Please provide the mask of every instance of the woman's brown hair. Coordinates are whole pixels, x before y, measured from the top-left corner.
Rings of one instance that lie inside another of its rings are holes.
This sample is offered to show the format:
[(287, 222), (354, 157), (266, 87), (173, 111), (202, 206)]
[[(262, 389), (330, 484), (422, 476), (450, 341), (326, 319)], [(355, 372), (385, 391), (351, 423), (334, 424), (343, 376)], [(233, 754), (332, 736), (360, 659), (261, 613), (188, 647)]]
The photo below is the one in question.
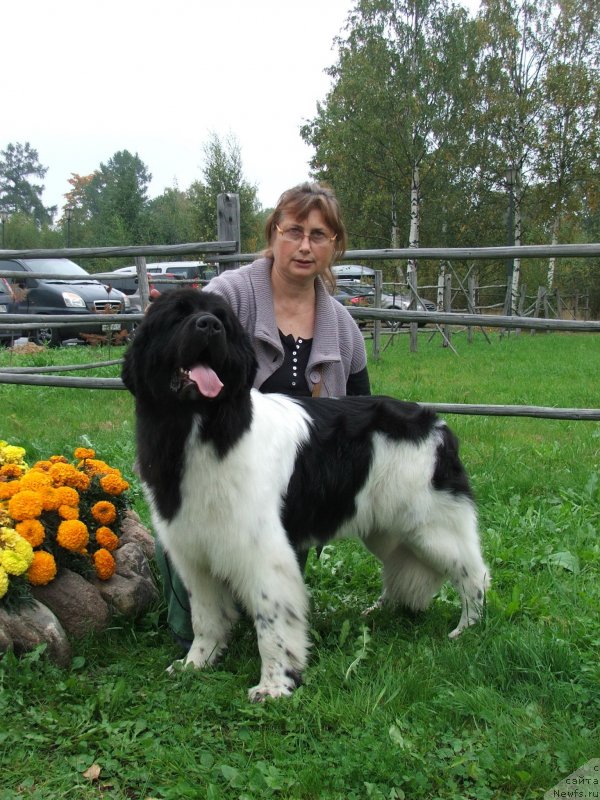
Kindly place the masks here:
[(347, 243), (347, 236), (345, 227), (342, 220), (339, 204), (332, 190), (327, 186), (314, 182), (305, 182), (284, 192), (279, 199), (275, 208), (269, 216), (265, 225), (265, 237), (267, 244), (264, 255), (269, 258), (273, 258), (273, 252), (271, 246), (272, 237), (277, 232), (276, 227), (281, 221), (284, 215), (288, 214), (301, 221), (307, 218), (311, 211), (316, 210), (320, 211), (326, 223), (336, 236), (332, 258), (323, 276), (324, 282), (331, 293), (335, 288), (335, 277), (331, 270), (332, 264), (343, 256)]

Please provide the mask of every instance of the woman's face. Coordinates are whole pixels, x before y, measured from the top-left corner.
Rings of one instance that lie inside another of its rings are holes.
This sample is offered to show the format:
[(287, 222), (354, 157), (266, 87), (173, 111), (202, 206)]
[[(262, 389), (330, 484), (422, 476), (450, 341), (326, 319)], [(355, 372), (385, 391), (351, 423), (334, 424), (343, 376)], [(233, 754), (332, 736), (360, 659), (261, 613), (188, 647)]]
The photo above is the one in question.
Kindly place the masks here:
[(288, 214), (284, 215), (272, 234), (271, 245), (273, 253), (273, 269), (288, 280), (313, 282), (315, 277), (322, 274), (331, 265), (335, 246), (335, 235), (326, 222), (321, 212), (315, 208), (309, 213), (308, 217), (301, 221)]

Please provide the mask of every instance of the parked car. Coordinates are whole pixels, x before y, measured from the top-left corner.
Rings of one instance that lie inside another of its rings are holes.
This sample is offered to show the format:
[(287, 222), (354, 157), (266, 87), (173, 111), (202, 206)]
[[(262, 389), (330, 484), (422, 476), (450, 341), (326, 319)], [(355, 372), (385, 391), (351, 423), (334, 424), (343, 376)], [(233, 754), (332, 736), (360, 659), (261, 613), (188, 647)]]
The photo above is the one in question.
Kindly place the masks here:
[[(128, 297), (132, 312), (139, 313), (143, 311), (139, 288), (137, 272), (130, 273), (119, 270), (110, 272), (94, 273), (93, 277), (107, 287), (118, 290)], [(155, 290), (158, 292), (163, 293), (174, 289), (181, 288), (181, 283), (175, 276), (168, 273), (162, 273), (160, 278), (170, 278), (171, 282), (165, 282), (155, 283), (151, 280), (152, 276), (148, 274), (149, 280), (149, 289), (151, 293)]]
[[(24, 276), (6, 278), (13, 295), (16, 313), (43, 315), (70, 315), (81, 318), (81, 326), (48, 327), (41, 325), (33, 331), (25, 329), (24, 333), (37, 343), (55, 346), (69, 339), (77, 339), (81, 333), (106, 334), (109, 330), (116, 334), (124, 330), (130, 331), (133, 326), (125, 317), (131, 310), (131, 305), (126, 295), (115, 289), (108, 289), (81, 267), (68, 259), (48, 258), (44, 259), (0, 259), (0, 271), (22, 272)], [(83, 321), (90, 315), (100, 313), (123, 314), (123, 322), (100, 323)], [(35, 276), (48, 274), (68, 277), (40, 278)]]
[[(147, 263), (146, 268), (148, 276), (152, 276), (163, 277), (167, 274), (173, 276), (177, 279), (189, 281), (199, 280), (208, 280), (213, 277), (216, 273), (214, 269), (203, 262), (199, 261), (183, 261), (179, 262), (165, 262)], [(131, 274), (137, 274), (137, 268), (133, 266), (115, 269), (113, 272)], [(187, 283), (188, 286), (199, 286), (199, 284)], [(160, 285), (156, 286), (160, 291)]]
[[(375, 299), (375, 290), (373, 286), (344, 281), (337, 282), (337, 292), (333, 297), (345, 305), (374, 307)], [(411, 305), (411, 299), (409, 295), (399, 294), (381, 293), (380, 308), (387, 309), (409, 310)], [(418, 301), (414, 308), (415, 310), (436, 311), (436, 305), (428, 300)], [(402, 325), (402, 321), (387, 321), (383, 323), (388, 327), (395, 329)], [(426, 323), (420, 322), (418, 327), (423, 327)]]

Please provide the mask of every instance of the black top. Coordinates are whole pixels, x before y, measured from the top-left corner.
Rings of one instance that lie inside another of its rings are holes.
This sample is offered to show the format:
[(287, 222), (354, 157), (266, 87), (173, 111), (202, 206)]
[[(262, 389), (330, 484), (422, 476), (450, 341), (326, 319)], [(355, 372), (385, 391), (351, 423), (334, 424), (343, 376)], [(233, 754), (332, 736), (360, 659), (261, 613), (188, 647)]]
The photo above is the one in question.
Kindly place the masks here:
[[(312, 395), (305, 377), (305, 373), (312, 345), (312, 339), (294, 338), (291, 334), (285, 335), (279, 330), (279, 334), (284, 350), (284, 362), (260, 387), (260, 391), (264, 393), (281, 393), (290, 396), (306, 397)], [(370, 395), (370, 386), (367, 368), (349, 376), (346, 389), (347, 395)]]

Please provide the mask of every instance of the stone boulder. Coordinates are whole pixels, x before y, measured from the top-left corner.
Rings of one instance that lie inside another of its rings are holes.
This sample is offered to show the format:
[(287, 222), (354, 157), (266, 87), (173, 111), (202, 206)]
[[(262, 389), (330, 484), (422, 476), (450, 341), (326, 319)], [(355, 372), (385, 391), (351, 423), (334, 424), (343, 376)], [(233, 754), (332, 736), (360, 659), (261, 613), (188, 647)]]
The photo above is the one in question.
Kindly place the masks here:
[(71, 662), (71, 647), (66, 632), (53, 612), (37, 600), (10, 613), (0, 607), (0, 639), (9, 644), (7, 649), (12, 649), (18, 655), (31, 651), (41, 644), (46, 643), (48, 656), (53, 662), (62, 667), (67, 667)]
[(32, 592), (35, 598), (53, 611), (68, 634), (74, 637), (79, 638), (90, 632), (99, 632), (107, 628), (110, 618), (110, 614), (108, 606), (97, 588), (80, 575), (67, 569), (61, 569), (56, 578), (45, 586), (32, 587)]

